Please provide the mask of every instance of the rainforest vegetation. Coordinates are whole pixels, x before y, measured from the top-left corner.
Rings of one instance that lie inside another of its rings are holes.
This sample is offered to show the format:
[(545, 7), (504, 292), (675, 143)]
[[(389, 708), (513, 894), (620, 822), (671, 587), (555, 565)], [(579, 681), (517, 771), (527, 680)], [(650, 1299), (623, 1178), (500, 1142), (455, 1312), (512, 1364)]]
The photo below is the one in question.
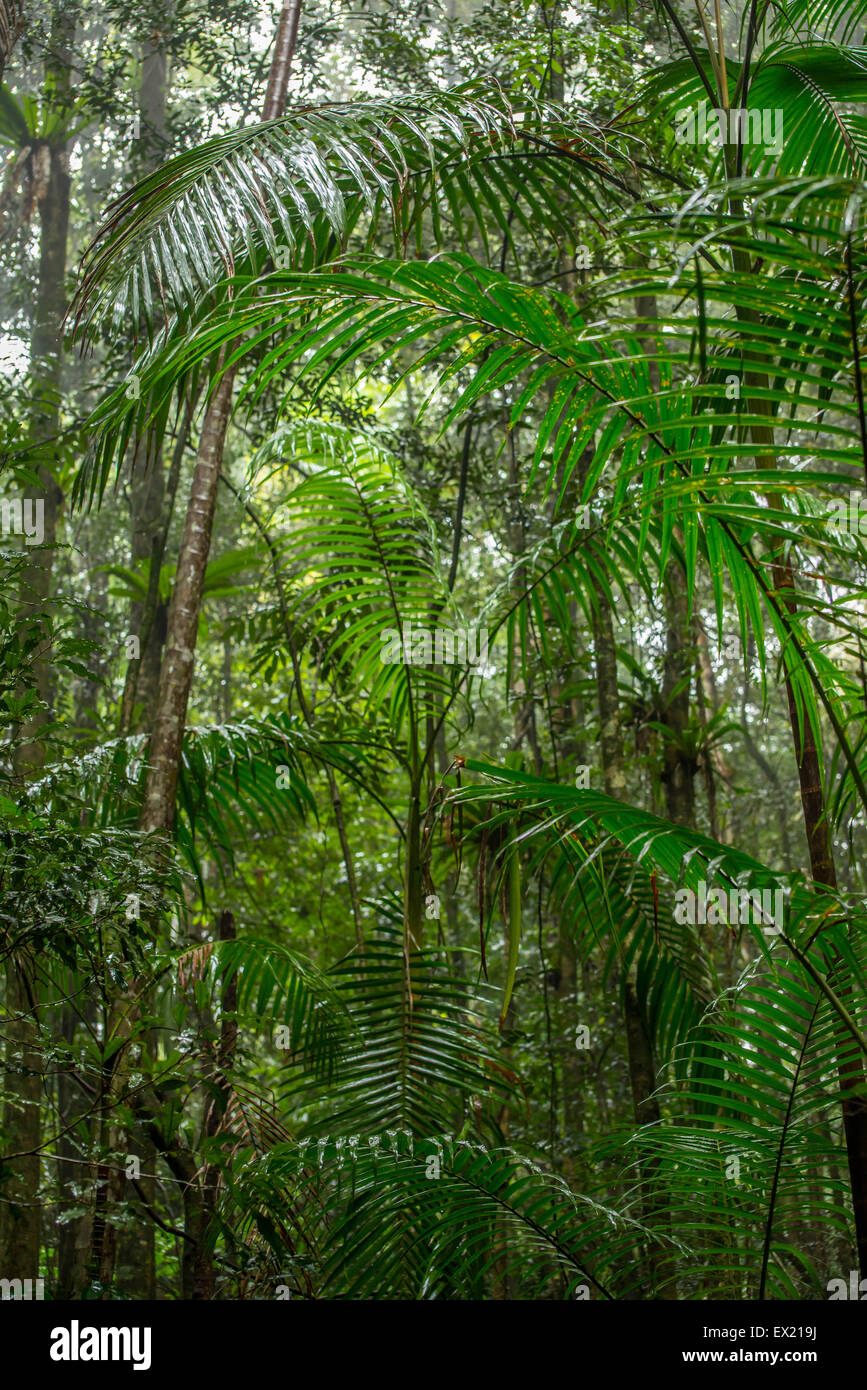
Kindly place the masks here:
[(0, 1284), (3, 1296), (63, 1300), (832, 1300), (867, 1290), (867, 741), (867, 219), (867, 0), (175, 0), (0, 0), (0, 522)]

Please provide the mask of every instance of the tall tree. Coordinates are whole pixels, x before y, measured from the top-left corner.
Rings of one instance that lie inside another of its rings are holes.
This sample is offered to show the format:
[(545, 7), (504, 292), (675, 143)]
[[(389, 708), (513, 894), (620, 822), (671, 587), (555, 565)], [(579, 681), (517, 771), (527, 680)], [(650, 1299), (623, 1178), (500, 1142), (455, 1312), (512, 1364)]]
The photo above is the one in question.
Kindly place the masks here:
[[(166, 624), (166, 603), (159, 587), (164, 548), (166, 485), (164, 460), (153, 435), (132, 443), (130, 484), (131, 566), (134, 571), (148, 565), (149, 580), (145, 600), (131, 600), (129, 634), (138, 638), (139, 654), (129, 660), (122, 702), (121, 729), (127, 733), (133, 726), (135, 705), (143, 707), (137, 726), (146, 730), (152, 726)], [(167, 117), (167, 66), (166, 35), (160, 33), (157, 43), (148, 35), (141, 44), (141, 75), (133, 167), (138, 178), (144, 178), (161, 164), (168, 146)]]
[[(194, 659), (204, 583), (214, 519), (225, 440), (231, 412), (234, 372), (224, 372), (203, 420), (167, 623), (165, 652), (160, 674), (154, 721), (148, 745), (148, 768), (139, 825), (143, 831), (168, 833), (172, 830), (187, 707), (194, 673)], [(110, 1032), (118, 1045), (104, 1083), (104, 1111), (108, 1152), (117, 1152), (124, 1128), (114, 1115), (126, 1088), (129, 1043), (139, 1019), (142, 1002), (135, 984), (117, 1000), (111, 1014)], [(95, 1223), (91, 1267), (104, 1292), (113, 1285), (117, 1249), (116, 1214), (124, 1194), (125, 1172), (116, 1163), (107, 1167), (99, 1194), (100, 1216)], [(283, 111), (300, 15), (300, 0), (287, 0), (281, 11), (262, 114), (263, 121), (278, 119)], [(199, 1289), (210, 1288), (211, 1278), (197, 1262), (196, 1250), (205, 1236), (201, 1198), (197, 1183), (191, 1183), (187, 1174), (186, 1198), (188, 1254), (186, 1265), (190, 1291), (197, 1267)], [(174, 1145), (162, 1144), (166, 1159), (185, 1165), (186, 1155), (175, 1153)], [(151, 1122), (151, 1137), (158, 1131)]]
[[(167, 621), (165, 645), (148, 756), (149, 767), (140, 821), (145, 832), (169, 831), (173, 823), (183, 735), (192, 682), (205, 573), (210, 547), (225, 443), (231, 412), (235, 371), (224, 371), (204, 415)], [(274, 120), (283, 114), (290, 71), (296, 44), (301, 7), (300, 0), (285, 0), (278, 24), (261, 120)]]
[[(32, 162), (40, 229), (37, 289), (31, 336), (32, 411), (28, 442), (28, 463), (40, 482), (25, 490), (25, 497), (42, 512), (42, 543), (32, 548), (21, 582), (21, 604), (38, 614), (44, 611), (51, 595), (54, 550), (63, 495), (55, 462), (60, 421), (63, 355), (62, 326), (67, 307), (65, 286), (71, 193), (69, 119), (74, 98), (74, 44), (79, 6), (59, 3), (53, 7), (50, 34), (44, 58), (44, 82), (50, 94), (50, 119), (46, 121), (47, 133), (34, 141), (29, 157)], [(46, 754), (39, 734), (49, 716), (51, 700), (51, 668), (46, 653), (37, 666), (37, 687), (44, 706), (29, 720), (16, 755), (16, 766), (21, 776), (41, 768)]]
[[(62, 493), (52, 461), (60, 419), (62, 359), (62, 323), (66, 308), (65, 283), (70, 204), (68, 117), (73, 97), (73, 45), (79, 8), (59, 4), (53, 9), (49, 42), (44, 59), (44, 80), (51, 94), (57, 133), (39, 142), (29, 155), (34, 164), (40, 228), (37, 291), (31, 334), (30, 368), (32, 400), (27, 459), (40, 484), (25, 489), (25, 497), (42, 513), (41, 544), (31, 549), (21, 577), (20, 600), (24, 614), (32, 614), (34, 632), (39, 630), (51, 596), (53, 558)], [(22, 1154), (9, 1164), (14, 1173), (7, 1187), (7, 1200), (0, 1205), (0, 1266), (12, 1277), (37, 1278), (41, 1240), (39, 1203), (42, 1070), (38, 1042), (40, 1019), (34, 959), (28, 951), (7, 957), (7, 998), (6, 1063), (9, 1080), (4, 1108), (4, 1126), (9, 1152)], [(49, 717), (52, 698), (50, 648), (43, 638), (34, 667), (40, 706), (26, 721), (15, 751), (15, 770), (22, 780), (43, 766), (45, 752), (40, 733)]]

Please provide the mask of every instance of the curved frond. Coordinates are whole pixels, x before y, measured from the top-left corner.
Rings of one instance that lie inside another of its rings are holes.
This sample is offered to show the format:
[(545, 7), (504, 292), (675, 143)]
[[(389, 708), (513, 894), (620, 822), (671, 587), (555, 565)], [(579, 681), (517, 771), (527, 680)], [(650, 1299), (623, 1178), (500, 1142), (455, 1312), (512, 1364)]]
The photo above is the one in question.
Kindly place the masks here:
[[(437, 238), (447, 217), (463, 239), (475, 234), (486, 245), (491, 221), (510, 244), (514, 228), (574, 241), (574, 227), (561, 194), (575, 184), (588, 207), (595, 205), (599, 184), (615, 157), (611, 130), (603, 132), (591, 122), (534, 106), (515, 114), (501, 91), (491, 87), (430, 93), (397, 102), (358, 102), (297, 108), (278, 120), (235, 130), (174, 158), (117, 201), (108, 220), (89, 250), (75, 305), (76, 321), (118, 323), (143, 316), (152, 324), (156, 309), (185, 311), (246, 261), (260, 266), (267, 256), (284, 269), (309, 257), (330, 259), (365, 218), (368, 227), (387, 217), (401, 251), (428, 220)], [(547, 175), (552, 166), (558, 174), (554, 186)], [(563, 140), (571, 141), (566, 164)]]

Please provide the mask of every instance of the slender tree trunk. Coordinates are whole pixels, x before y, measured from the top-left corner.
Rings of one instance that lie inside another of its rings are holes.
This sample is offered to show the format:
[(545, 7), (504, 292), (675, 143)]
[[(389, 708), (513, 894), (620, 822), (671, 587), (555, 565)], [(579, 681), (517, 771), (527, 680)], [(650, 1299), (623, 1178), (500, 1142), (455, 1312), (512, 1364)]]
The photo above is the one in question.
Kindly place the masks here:
[[(87, 1118), (83, 1118), (81, 1125), (65, 1132), (78, 1116), (85, 1116), (88, 1109), (87, 1097), (75, 1080), (64, 1071), (58, 1077), (58, 1115), (60, 1132), (57, 1141), (59, 1195), (63, 1204), (71, 1208), (80, 1207), (88, 1176), (88, 1143), (90, 1128)], [(60, 1299), (74, 1300), (81, 1298), (85, 1286), (86, 1263), (91, 1231), (90, 1212), (61, 1223), (58, 1235), (58, 1270), (56, 1296)], [(77, 1019), (76, 1011), (67, 1003), (60, 1009), (60, 1033), (65, 1043), (74, 1049)]]
[[(152, 729), (166, 632), (168, 605), (159, 594), (159, 578), (165, 555), (184, 455), (189, 437), (193, 413), (192, 403), (188, 401), (179, 424), (167, 480), (160, 473), (158, 483), (154, 480), (153, 487), (161, 492), (161, 513), (158, 524), (151, 529), (151, 520), (142, 518), (141, 534), (150, 537), (148, 587), (143, 603), (131, 605), (130, 634), (139, 637), (140, 657), (128, 660), (118, 731), (124, 736), (136, 727)], [(136, 701), (140, 703), (141, 714), (138, 722), (134, 720)]]
[[(205, 413), (168, 617), (165, 653), (149, 750), (149, 768), (140, 822), (142, 830), (169, 832), (173, 826), (183, 734), (194, 670), (194, 660), (205, 570), (208, 559), (225, 441), (231, 411), (235, 370), (224, 371)], [(279, 22), (262, 119), (273, 120), (282, 114), (300, 14), (300, 0), (285, 0)]]
[(18, 39), (23, 31), (25, 23), (23, 0), (0, 0), (0, 81), (2, 79), (6, 64)]
[[(589, 1052), (578, 1046), (578, 1028), (587, 1021), (580, 1015), (579, 998), (587, 982), (585, 975), (579, 978), (579, 958), (573, 936), (564, 915), (560, 918), (556, 951), (557, 967), (551, 982), (558, 1006), (554, 1014), (557, 1023), (558, 1049), (562, 1057), (561, 1075), (563, 1144), (565, 1151), (562, 1161), (565, 1172), (580, 1182), (584, 1171), (575, 1174), (575, 1156), (582, 1151), (585, 1128), (586, 1094), (589, 1076)], [(585, 718), (582, 697), (575, 696), (570, 698), (564, 710), (564, 726), (569, 730), (563, 753), (563, 760), (568, 768), (587, 765), (588, 751), (584, 734)], [(578, 605), (573, 602), (570, 612), (573, 625), (578, 626)]]
[[(47, 164), (47, 179), (38, 202), (40, 239), (37, 292), (31, 336), (31, 375), (33, 396), (27, 465), (39, 477), (39, 484), (25, 489), (25, 496), (43, 508), (43, 543), (28, 550), (28, 562), (22, 575), (20, 596), (23, 610), (41, 616), (48, 609), (52, 584), (53, 552), (63, 494), (54, 472), (55, 440), (59, 427), (62, 378), (62, 324), (66, 309), (65, 283), (70, 206), (69, 146), (66, 140), (58, 139), (36, 145), (30, 157), (36, 162)], [(76, 30), (77, 7), (55, 12), (50, 39), (50, 57), (45, 66), (45, 81), (54, 87), (53, 108), (61, 120), (67, 116), (72, 100), (72, 46)], [(40, 770), (46, 756), (40, 733), (49, 716), (52, 694), (48, 648), (40, 652), (34, 668), (38, 694), (46, 707), (22, 728), (22, 741), (15, 755), (16, 771), (22, 778)]]
[[(219, 1132), (231, 1094), (230, 1074), (233, 1066), (237, 1039), (237, 978), (233, 974), (224, 984), (222, 993), (220, 1033), (215, 1076), (207, 1079), (215, 1083), (216, 1093), (207, 1104), (203, 1125), (204, 1140), (213, 1140)], [(211, 1234), (217, 1207), (220, 1169), (207, 1158), (202, 1183), (201, 1231), (196, 1245), (192, 1297), (197, 1300), (212, 1299), (215, 1291), (216, 1275)], [(234, 915), (225, 910), (220, 916), (217, 935), (221, 941), (232, 940), (236, 935)]]
[[(162, 650), (166, 629), (166, 604), (157, 596), (156, 609), (144, 632), (146, 603), (137, 599), (131, 601), (127, 634), (139, 637), (140, 657), (131, 659), (128, 668), (133, 678), (124, 692), (123, 725), (125, 729), (150, 728), (158, 689)], [(158, 548), (156, 530), (162, 518), (164, 495), (164, 478), (162, 460), (153, 448), (148, 447), (146, 464), (139, 461), (130, 480), (131, 520), (132, 524), (131, 545), (132, 567), (136, 571), (144, 560), (154, 560)], [(133, 716), (136, 704), (141, 707), (138, 719)]]
[[(59, 428), (62, 346), (61, 325), (65, 311), (65, 280), (70, 201), (67, 141), (57, 140), (42, 146), (30, 157), (47, 160), (47, 181), (39, 205), (40, 242), (37, 293), (31, 337), (31, 372), (33, 396), (28, 465), (39, 476), (39, 486), (26, 489), (25, 496), (43, 507), (43, 543), (29, 551), (19, 591), (22, 609), (41, 621), (50, 601), (53, 549), (62, 494), (51, 467), (54, 451), (50, 441)], [(7, 1050), (8, 1096), (4, 1111), (6, 1152), (36, 1151), (40, 1145), (41, 1067), (35, 972), (26, 957), (12, 957), (7, 964)], [(13, 1174), (4, 1185), (5, 1202), (0, 1205), (0, 1247), (4, 1277), (36, 1278), (39, 1272), (40, 1215), (37, 1203), (40, 1173), (39, 1153), (30, 1153), (10, 1165)], [(49, 715), (52, 694), (48, 648), (39, 651), (34, 667), (37, 692), (45, 707), (23, 726), (14, 759), (15, 774), (23, 779), (39, 771), (46, 755), (40, 734)], [(71, 101), (72, 51), (78, 7), (55, 13), (51, 33), (51, 57), (44, 75), (54, 88), (55, 111), (63, 117)], [(13, 32), (18, 22), (18, 11), (12, 11)]]
[(39, 1200), (40, 1170), (40, 1115), (42, 1096), (42, 1055), (36, 1009), (35, 979), (31, 963), (23, 956), (9, 960), (6, 977), (6, 1067), (3, 1124), (6, 1139), (5, 1152), (24, 1155), (8, 1162), (9, 1175), (3, 1184), (0, 1205), (0, 1269), (3, 1277), (33, 1279), (39, 1277), (40, 1237), (41, 1228)]
[[(148, 559), (156, 569), (156, 584), (149, 583), (145, 602), (133, 601), (130, 606), (128, 634), (139, 637), (140, 657), (129, 661), (121, 712), (121, 732), (151, 728), (158, 687), (166, 620), (166, 605), (159, 595), (159, 572), (163, 557), (163, 521), (166, 508), (166, 484), (162, 453), (148, 437), (140, 449), (131, 448), (130, 507), (132, 569)], [(156, 1297), (156, 1253), (155, 1226), (146, 1209), (153, 1208), (156, 1191), (155, 1169), (157, 1160), (156, 1147), (139, 1126), (133, 1137), (134, 1156), (139, 1159), (140, 1173), (135, 1189), (138, 1200), (138, 1219), (134, 1225), (119, 1230), (116, 1257), (119, 1282), (130, 1297), (149, 1302)], [(147, 40), (142, 45), (142, 63), (139, 95), (140, 117), (138, 137), (133, 142), (133, 165), (136, 177), (143, 178), (160, 166), (168, 145), (166, 113), (167, 93), (167, 60), (165, 48)], [(150, 1052), (152, 1039), (148, 1034), (142, 1038), (142, 1047)], [(141, 713), (135, 719), (136, 705)]]
[[(687, 745), (689, 722), (691, 680), (694, 666), (694, 656), (687, 599), (686, 575), (674, 557), (670, 557), (663, 581), (663, 600), (666, 630), (666, 643), (663, 672), (661, 720), (669, 730), (664, 747), (664, 767), (662, 778), (665, 787), (666, 811), (669, 820), (688, 827), (695, 827), (695, 798), (694, 779), (697, 767)], [(636, 310), (639, 321), (654, 322), (658, 316), (656, 295), (636, 297)], [(649, 339), (642, 344), (647, 356), (649, 378), (654, 389), (659, 390), (659, 375), (655, 357), (655, 344)]]
[[(730, 788), (733, 780), (733, 771), (719, 745), (712, 748), (704, 746), (702, 761), (708, 799), (708, 817), (710, 833), (713, 838), (727, 844), (733, 843), (729, 816), (720, 821), (716, 796), (717, 777)], [(718, 713), (719, 705), (718, 692), (709, 653), (707, 635), (701, 619), (696, 617), (694, 625), (697, 661), (696, 680), (697, 705), (701, 727), (706, 731), (708, 724), (707, 711), (709, 706), (711, 719)], [(784, 844), (786, 842), (785, 827), (783, 823)]]
[[(160, 565), (162, 561), (162, 548), (159, 543), (165, 500), (165, 478), (162, 454), (150, 438), (134, 441), (130, 451), (130, 507), (132, 567), (136, 570), (145, 560)], [(165, 630), (165, 606), (157, 597), (155, 612), (148, 612), (148, 603), (135, 600), (130, 605), (128, 634), (140, 637), (141, 658), (130, 660), (122, 710), (122, 726), (124, 732), (136, 727), (150, 729), (155, 705)], [(154, 45), (149, 38), (143, 43), (139, 101), (140, 115), (138, 135), (133, 142), (133, 170), (137, 178), (143, 178), (158, 168), (168, 147), (167, 122), (167, 61), (165, 47)], [(132, 711), (137, 702), (141, 707), (141, 717), (135, 724)]]
[[(224, 373), (207, 408), (202, 426), (167, 624), (167, 634), (148, 755), (148, 770), (140, 819), (141, 830), (167, 835), (173, 830), (182, 745), (191, 686), (205, 571), (209, 553), (224, 447), (232, 403), (234, 371)], [(141, 1016), (140, 991), (135, 987), (116, 1001), (108, 1033), (122, 1043), (113, 1056), (104, 1108), (110, 1115), (122, 1100), (129, 1068), (127, 1045)], [(282, 112), (300, 13), (300, 0), (287, 0), (280, 15), (262, 120), (277, 119)], [(99, 1249), (95, 1255), (104, 1296), (114, 1277), (116, 1237), (113, 1215), (123, 1198), (124, 1172), (115, 1165), (108, 1170), (104, 1199), (104, 1229), (99, 1230)], [(184, 1190), (186, 1227), (190, 1239), (184, 1243), (184, 1297), (192, 1296), (196, 1262), (195, 1247), (202, 1230), (202, 1194), (198, 1178)], [(117, 1149), (121, 1141), (120, 1127), (112, 1123), (109, 1134), (109, 1149)]]
[[(597, 586), (597, 609), (594, 613), (594, 645), (604, 782), (606, 794), (623, 799), (626, 788), (624, 757), (617, 680), (617, 654), (611, 606), (602, 588)], [(651, 1041), (646, 1029), (634, 978), (630, 976), (624, 982), (623, 1012), (629, 1073), (636, 1125), (659, 1124), (661, 1111), (655, 1096), (656, 1072)], [(653, 1190), (656, 1169), (645, 1162), (642, 1173), (645, 1189), (643, 1205), (648, 1224), (666, 1232), (668, 1225), (664, 1203)], [(662, 1299), (677, 1299), (676, 1287), (671, 1279), (671, 1262), (656, 1246), (650, 1246), (647, 1255), (654, 1286)]]
[(577, 950), (565, 923), (561, 921), (557, 945), (557, 970), (551, 983), (559, 1005), (554, 1015), (558, 1023), (558, 1045), (562, 1055), (561, 1073), (563, 1146), (565, 1153), (551, 1155), (555, 1166), (561, 1166), (570, 1178), (579, 1181), (583, 1175), (575, 1170), (576, 1157), (582, 1150), (585, 1130), (585, 1093), (588, 1079), (587, 1050), (578, 1047), (578, 1027), (585, 1021), (581, 1018), (578, 1000), (579, 986)]
[(666, 646), (663, 681), (663, 719), (669, 732), (664, 747), (664, 782), (668, 820), (694, 829), (696, 816), (694, 779), (697, 766), (687, 744), (689, 724), (691, 682), (695, 663), (687, 604), (686, 577), (678, 564), (670, 563), (665, 577), (664, 590), (666, 629)]

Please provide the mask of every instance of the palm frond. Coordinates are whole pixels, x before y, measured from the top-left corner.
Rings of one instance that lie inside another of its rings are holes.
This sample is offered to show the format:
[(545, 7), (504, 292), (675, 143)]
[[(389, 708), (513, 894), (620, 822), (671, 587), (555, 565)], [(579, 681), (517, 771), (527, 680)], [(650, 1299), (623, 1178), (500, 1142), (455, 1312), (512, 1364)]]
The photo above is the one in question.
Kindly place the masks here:
[[(313, 420), (280, 429), (277, 453), (303, 467), (306, 477), (289, 491), (276, 495), (269, 525), (280, 553), (288, 616), (302, 646), (314, 656), (319, 670), (339, 689), (350, 689), (362, 702), (366, 720), (382, 717), (400, 756), (410, 756), (398, 743), (408, 723), (417, 728), (426, 711), (454, 695), (480, 651), (446, 584), (433, 522), (407, 480), (400, 462), (375, 435)], [(266, 471), (258, 470), (262, 455), (251, 461), (259, 484), (273, 481), (281, 466), (274, 463), (274, 443), (263, 446), (271, 462)], [(274, 647), (286, 661), (286, 635), (281, 626), (275, 634)], [(441, 633), (438, 649), (433, 631)]]
[(665, 1192), (674, 1232), (695, 1251), (694, 1277), (686, 1270), (686, 1282), (695, 1297), (741, 1299), (821, 1297), (852, 1235), (845, 1214), (850, 1201), (839, 1119), (839, 1031), (825, 998), (801, 967), (758, 960), (749, 968), (736, 988), (722, 997), (710, 1014), (686, 1078), (661, 1100), (671, 1119), (637, 1132), (632, 1142), (659, 1192)]
[[(334, 1136), (362, 1128), (370, 1133), (403, 1128), (419, 1135), (433, 1132), (459, 1133), (468, 1122), (492, 1125), (491, 1107), (513, 1093), (516, 1080), (494, 1036), (485, 993), (449, 971), (436, 948), (417, 952), (406, 958), (399, 907), (381, 903), (380, 922), (362, 954), (353, 952), (329, 973), (349, 1011), (358, 1043), (350, 1046), (340, 1063), (340, 1097), (328, 1096), (324, 1110), (319, 1102), (308, 1121), (312, 1132)], [(299, 1074), (288, 1079), (287, 1099), (291, 1104), (303, 1099), (307, 1108), (316, 1094), (307, 1077)]]
[[(637, 573), (649, 553), (661, 572), (672, 555), (685, 567), (691, 596), (700, 560), (711, 577), (720, 631), (728, 613), (723, 581), (728, 570), (742, 634), (752, 630), (764, 665), (766, 625), (776, 641), (799, 708), (817, 733), (820, 705), (832, 726), (857, 795), (867, 805), (867, 788), (850, 745), (863, 741), (857, 681), (830, 661), (809, 632), (808, 617), (820, 615), (831, 624), (832, 640), (857, 631), (857, 615), (835, 599), (823, 602), (811, 583), (780, 595), (767, 555), (800, 537), (807, 569), (813, 550), (833, 559), (864, 550), (859, 536), (833, 534), (817, 505), (846, 475), (853, 449), (867, 459), (867, 427), (853, 385), (859, 362), (858, 326), (863, 319), (864, 256), (848, 232), (865, 191), (845, 180), (799, 180), (784, 184), (741, 181), (766, 214), (761, 237), (746, 216), (687, 208), (671, 225), (674, 241), (666, 271), (638, 277), (631, 271), (596, 284), (592, 305), (621, 317), (601, 335), (594, 318), (563, 296), (527, 289), (462, 257), (428, 263), (356, 263), (304, 277), (287, 276), (280, 292), (261, 294), (261, 284), (239, 285), (229, 316), (217, 309), (200, 339), (195, 333), (145, 359), (142, 370), (155, 394), (244, 330), (250, 337), (236, 355), (271, 342), (249, 390), (259, 394), (294, 365), (324, 381), (374, 352), (416, 349), (415, 368), (437, 368), (441, 386), (459, 379), (443, 428), (493, 392), (509, 392), (513, 429), (534, 410), (537, 439), (533, 472), (545, 469), (561, 500), (579, 461), (586, 458), (581, 503), (602, 502), (605, 541), (627, 526), (616, 555), (631, 552)], [(797, 211), (808, 201), (838, 211), (833, 249)], [(602, 547), (580, 536), (577, 521), (561, 533), (570, 556), (583, 547), (604, 582)], [(724, 272), (714, 253), (721, 248), (755, 256), (766, 273)], [(99, 418), (96, 449), (114, 449), (117, 403)], [(653, 324), (636, 321), (635, 298), (657, 296), (659, 319)], [(770, 459), (754, 440), (771, 419), (779, 431)], [(636, 242), (659, 243), (660, 221), (636, 230)], [(797, 469), (798, 483), (779, 477), (778, 459)], [(680, 311), (672, 318), (668, 303), (676, 286)], [(758, 376), (769, 384), (745, 389)]]
[(280, 1046), (312, 1076), (321, 1082), (329, 1082), (339, 1065), (352, 1036), (351, 1016), (333, 981), (310, 960), (278, 943), (253, 937), (245, 933), (230, 940), (214, 942), (211, 949), (215, 965), (215, 977), (224, 981), (234, 978), (237, 986), (237, 1011), (239, 1018), (285, 1029)]
[[(509, 1281), (510, 1297), (522, 1299), (609, 1299), (637, 1289), (642, 1277), (633, 1258), (639, 1242), (651, 1234), (644, 1225), (584, 1196), (575, 1195), (564, 1181), (511, 1150), (434, 1136), (419, 1139), (396, 1128), (381, 1134), (350, 1135), (344, 1139), (275, 1148), (258, 1168), (250, 1188), (259, 1204), (265, 1191), (325, 1193), (338, 1214), (322, 1245), (325, 1296), (335, 1298), (477, 1299), (494, 1297), (493, 1290)], [(235, 1173), (233, 1196), (243, 1204), (249, 1177)]]
[(333, 254), (366, 216), (369, 227), (386, 215), (401, 252), (426, 223), (439, 238), (441, 222), (448, 216), (464, 239), (474, 234), (486, 245), (491, 221), (509, 245), (517, 228), (574, 243), (575, 227), (562, 193), (578, 191), (589, 210), (596, 204), (600, 182), (615, 160), (616, 140), (587, 120), (532, 106), (516, 114), (498, 88), (487, 85), (481, 93), (472, 88), (426, 94), (398, 102), (358, 102), (298, 108), (279, 120), (236, 130), (176, 157), (119, 199), (89, 251), (75, 304), (76, 321), (117, 323), (142, 316), (151, 324), (157, 308), (183, 312), (245, 262), (260, 266), (267, 256), (283, 267)]
[[(781, 177), (847, 175), (863, 179), (867, 165), (867, 124), (864, 113), (850, 109), (867, 101), (867, 49), (847, 49), (838, 43), (813, 41), (808, 44), (777, 43), (768, 45), (751, 65), (746, 101), (734, 109), (747, 113), (733, 121), (725, 110), (722, 131), (729, 144), (740, 145), (744, 173), (761, 177), (774, 169)], [(707, 107), (708, 141), (719, 151), (711, 161), (711, 178), (725, 174), (717, 110), (723, 111), (723, 103), (712, 109), (704, 84), (693, 62), (683, 57), (655, 72), (646, 89), (654, 121), (665, 120), (684, 138), (694, 135), (693, 146), (699, 141), (700, 105)], [(740, 91), (746, 65), (727, 57), (726, 68), (730, 92)], [(706, 82), (713, 79), (712, 67), (705, 54), (700, 59)]]
[[(219, 863), (223, 854), (231, 864), (236, 845), (245, 841), (250, 829), (278, 829), (316, 808), (301, 761), (316, 758), (316, 747), (308, 732), (286, 720), (188, 727), (185, 731), (179, 780), (176, 831), (177, 846), (197, 874), (201, 855), (199, 841)], [(54, 814), (72, 799), (84, 808), (96, 826), (136, 826), (147, 768), (147, 735), (135, 735), (107, 741), (80, 757), (57, 765), (27, 788), (28, 803), (46, 815)]]

